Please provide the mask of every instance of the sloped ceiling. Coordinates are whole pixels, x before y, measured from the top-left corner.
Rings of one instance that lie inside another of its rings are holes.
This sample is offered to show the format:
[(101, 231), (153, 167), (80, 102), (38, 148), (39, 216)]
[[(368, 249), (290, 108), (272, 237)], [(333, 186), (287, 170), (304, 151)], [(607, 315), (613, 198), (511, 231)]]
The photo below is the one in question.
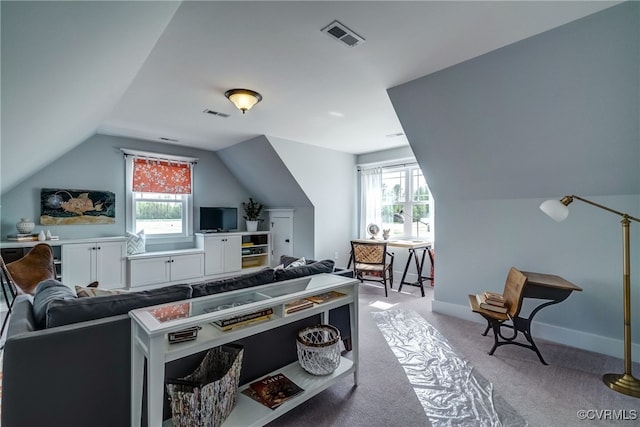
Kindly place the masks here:
[(120, 100), (179, 6), (179, 2), (13, 2), (1, 1), (2, 64), (1, 192), (5, 191), (92, 136), (100, 124)]
[[(2, 1), (2, 149), (0, 189), (3, 193), (96, 132), (155, 141), (170, 137), (177, 144), (215, 151), (263, 134), (356, 154), (408, 145), (405, 136), (387, 137), (404, 132), (386, 92), (388, 88), (434, 72), (616, 4), (608, 1), (501, 2), (479, 1), (370, 1), (282, 1), (200, 1), (196, 2), (134, 1), (14, 2)], [(264, 100), (243, 117), (223, 96), (225, 89), (247, 87), (263, 93)], [(366, 39), (360, 47), (348, 48), (319, 31), (336, 18)], [(231, 115), (227, 120), (203, 114), (205, 107)]]
[(446, 69), (390, 89), (389, 94), (432, 191), (439, 203), (446, 199), (480, 199), (558, 197), (565, 194), (601, 195), (640, 194), (640, 34), (640, 2), (629, 2), (573, 22)]

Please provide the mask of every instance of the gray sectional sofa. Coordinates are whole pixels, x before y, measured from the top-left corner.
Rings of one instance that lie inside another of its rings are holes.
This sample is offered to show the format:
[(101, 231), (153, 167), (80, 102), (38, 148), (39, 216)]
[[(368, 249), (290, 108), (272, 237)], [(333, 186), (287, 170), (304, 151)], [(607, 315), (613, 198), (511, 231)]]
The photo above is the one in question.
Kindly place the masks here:
[[(3, 360), (1, 427), (67, 426), (125, 427), (130, 424), (131, 391), (130, 380), (131, 328), (128, 313), (132, 309), (266, 284), (321, 273), (352, 275), (350, 270), (334, 271), (333, 260), (326, 260), (288, 269), (267, 269), (250, 274), (203, 283), (176, 285), (145, 291), (93, 297), (59, 299), (53, 298), (47, 302), (43, 324), (39, 324), (34, 317), (33, 297), (22, 295), (16, 299), (8, 326)], [(283, 355), (268, 349), (291, 345), (297, 331), (306, 326), (316, 324), (321, 320), (312, 317), (283, 327), (282, 337), (288, 342), (264, 344), (267, 337), (261, 334), (239, 341), (245, 348), (245, 357), (240, 382), (244, 383), (265, 374), (278, 367), (296, 360), (295, 346)], [(190, 373), (199, 363), (204, 354), (198, 354), (166, 364), (166, 378), (175, 378)], [(330, 312), (332, 323), (340, 329), (343, 338), (350, 339), (349, 311), (343, 306)], [(169, 407), (165, 405), (165, 419), (170, 418)]]

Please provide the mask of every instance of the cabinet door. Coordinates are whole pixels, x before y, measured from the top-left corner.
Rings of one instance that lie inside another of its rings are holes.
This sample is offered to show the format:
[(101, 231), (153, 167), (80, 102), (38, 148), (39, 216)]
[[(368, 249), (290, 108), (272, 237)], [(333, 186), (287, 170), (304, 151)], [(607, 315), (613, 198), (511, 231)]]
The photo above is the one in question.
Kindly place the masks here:
[(206, 236), (204, 239), (205, 263), (205, 275), (212, 275), (219, 274), (224, 272), (224, 259), (225, 237), (219, 236)]
[(225, 251), (224, 272), (234, 272), (242, 270), (242, 249), (241, 245), (242, 241), (242, 235), (231, 235), (226, 237), (225, 247)]
[(171, 275), (171, 281), (177, 281), (202, 278), (204, 271), (204, 258), (203, 254), (189, 254), (187, 255), (182, 255), (172, 256), (170, 265)]
[(62, 283), (75, 290), (74, 285), (85, 286), (93, 281), (97, 280), (96, 275), (96, 245), (93, 243), (84, 243), (80, 244), (66, 244), (62, 246)]
[(142, 286), (165, 283), (170, 281), (170, 274), (171, 258), (166, 256), (162, 257), (154, 257), (138, 259), (129, 261), (130, 265), (130, 279), (131, 287)]
[(102, 242), (96, 244), (96, 254), (97, 258), (96, 267), (96, 280), (98, 280), (100, 288), (111, 289), (124, 288), (126, 285), (126, 242)]

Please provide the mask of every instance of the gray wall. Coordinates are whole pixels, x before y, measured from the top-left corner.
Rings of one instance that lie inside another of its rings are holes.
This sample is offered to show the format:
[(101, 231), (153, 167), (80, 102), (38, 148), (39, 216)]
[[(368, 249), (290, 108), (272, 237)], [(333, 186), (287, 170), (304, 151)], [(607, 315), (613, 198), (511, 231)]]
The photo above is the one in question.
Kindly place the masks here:
[(58, 235), (62, 238), (85, 238), (105, 236), (124, 236), (125, 230), (125, 162), (120, 148), (125, 148), (200, 158), (194, 169), (193, 185), (194, 203), (194, 222), (196, 231), (199, 223), (199, 206), (237, 206), (240, 214), (241, 202), (247, 200), (249, 196), (246, 190), (214, 152), (112, 136), (94, 135), (83, 143), (24, 181), (2, 196), (1, 216), (2, 220), (0, 232), (2, 236), (17, 232), (15, 225), (22, 217), (28, 217), (36, 221), (36, 231), (46, 228), (39, 225), (41, 188), (58, 188), (108, 190), (116, 193), (116, 223), (112, 225), (80, 225), (46, 226), (54, 235)]
[[(218, 151), (220, 158), (250, 192), (254, 200), (264, 204), (266, 208), (291, 208), (295, 210), (294, 219), (294, 253), (290, 255), (314, 259), (314, 210), (313, 205), (299, 184), (275, 151), (267, 137), (260, 136), (252, 139)], [(266, 219), (269, 215), (265, 212), (262, 217), (266, 221), (260, 222), (259, 229), (269, 229)]]
[[(435, 310), (479, 321), (468, 309), (465, 295), (486, 289), (501, 290), (509, 267), (558, 274), (582, 287), (584, 292), (574, 294), (561, 305), (540, 311), (534, 335), (617, 356), (622, 356), (622, 307), (620, 223), (616, 216), (576, 201), (571, 207), (572, 214), (564, 223), (555, 223), (537, 209), (541, 201), (575, 193), (637, 216), (640, 210), (640, 175), (638, 171), (640, 156), (640, 3), (629, 2), (389, 90), (389, 95), (437, 203)], [(632, 302), (637, 303), (640, 292), (638, 224), (632, 225)], [(640, 310), (635, 304), (632, 328), (636, 361), (640, 338)]]
[(319, 259), (336, 259), (336, 266), (347, 266), (350, 249), (350, 241), (355, 235), (356, 177), (355, 159), (354, 155), (273, 137), (268, 137), (275, 150), (314, 206), (314, 258)]

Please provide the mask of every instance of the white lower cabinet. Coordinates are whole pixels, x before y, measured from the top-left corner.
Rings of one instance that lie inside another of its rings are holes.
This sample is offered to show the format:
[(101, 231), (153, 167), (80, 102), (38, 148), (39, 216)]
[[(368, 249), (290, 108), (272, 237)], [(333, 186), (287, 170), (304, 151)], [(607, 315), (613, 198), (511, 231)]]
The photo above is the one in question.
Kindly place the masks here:
[(241, 256), (242, 234), (221, 234), (223, 235), (208, 234), (204, 235), (200, 234), (196, 234), (196, 241), (197, 247), (204, 250), (205, 256), (205, 275), (208, 276), (226, 273), (239, 272), (242, 270), (242, 260)]
[(102, 241), (87, 243), (62, 244), (62, 283), (72, 288), (76, 285), (85, 286), (94, 281), (98, 281), (100, 288), (109, 289), (122, 288), (126, 286), (126, 241)]
[(129, 278), (131, 287), (137, 287), (166, 284), (183, 281), (192, 281), (202, 278), (204, 273), (204, 254), (200, 251), (194, 253), (174, 254), (163, 254), (162, 252), (142, 254), (142, 255), (129, 257)]

